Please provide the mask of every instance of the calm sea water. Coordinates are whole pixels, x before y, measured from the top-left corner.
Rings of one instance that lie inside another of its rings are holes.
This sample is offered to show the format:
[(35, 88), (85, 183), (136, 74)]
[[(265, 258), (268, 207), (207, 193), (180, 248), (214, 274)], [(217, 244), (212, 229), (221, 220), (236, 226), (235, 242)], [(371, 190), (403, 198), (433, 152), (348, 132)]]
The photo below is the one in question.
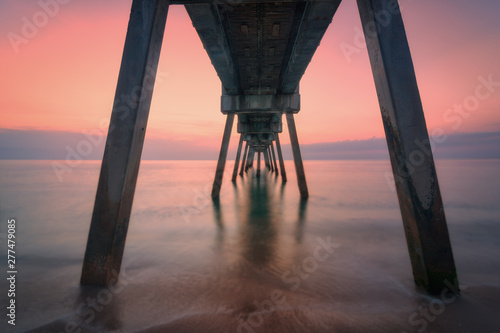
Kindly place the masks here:
[[(397, 199), (385, 176), (391, 167), (387, 161), (305, 161), (310, 197), (307, 203), (300, 200), (292, 162), (287, 162), (288, 183), (284, 184), (270, 173), (258, 179), (250, 174), (233, 185), (230, 181), (232, 165), (228, 163), (220, 200), (214, 204), (209, 197), (215, 166), (213, 161), (144, 161), (141, 167), (128, 235), (120, 281), (113, 289), (81, 288), (78, 283), (99, 172), (100, 162), (83, 162), (59, 181), (54, 172), (51, 161), (0, 161), (0, 188), (1, 274), (6, 276), (6, 230), (8, 217), (17, 220), (16, 261), (18, 271), (16, 285), (16, 326), (7, 325), (6, 315), (1, 313), (0, 332), (369, 332), (500, 332), (500, 160), (441, 160), (436, 163), (462, 292), (462, 297), (445, 302), (415, 289)], [(8, 284), (2, 277), (0, 296), (2, 312), (6, 313)]]

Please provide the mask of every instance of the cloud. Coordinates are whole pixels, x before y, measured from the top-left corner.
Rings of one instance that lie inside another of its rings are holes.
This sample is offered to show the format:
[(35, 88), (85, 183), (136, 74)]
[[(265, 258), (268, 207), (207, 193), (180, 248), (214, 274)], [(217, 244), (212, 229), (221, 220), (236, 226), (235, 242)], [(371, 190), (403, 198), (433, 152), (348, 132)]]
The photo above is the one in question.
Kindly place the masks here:
[[(76, 155), (85, 160), (100, 160), (103, 156), (105, 136), (98, 132), (86, 133), (62, 132), (31, 130), (0, 129), (0, 159), (30, 159), (63, 160), (69, 156), (74, 159)], [(356, 159), (389, 159), (385, 138), (373, 138), (366, 140), (348, 140), (344, 141), (301, 145), (302, 154), (304, 159), (309, 160)], [(433, 148), (435, 158), (458, 158), (462, 159), (475, 158), (483, 159), (500, 158), (500, 132), (482, 132), (480, 133), (461, 133), (449, 135), (443, 143), (436, 144)], [(145, 143), (142, 156), (144, 160), (215, 160), (218, 156), (218, 148), (193, 141), (182, 141), (170, 139), (147, 137)], [(285, 159), (292, 159), (291, 149), (289, 145), (282, 145)], [(235, 148), (233, 143), (229, 152), (228, 159), (233, 159), (235, 154)], [(237, 141), (234, 136), (232, 142)]]
[[(78, 133), (70, 132), (0, 129), (0, 159), (29, 159), (62, 160), (67, 159), (98, 160), (102, 159), (104, 150), (105, 136), (100, 131)], [(147, 160), (173, 160), (196, 159), (214, 160), (218, 155), (217, 149), (192, 142), (147, 137), (144, 146), (142, 157)]]
[[(301, 151), (304, 159), (318, 160), (343, 159), (388, 159), (389, 157), (385, 140), (381, 138), (373, 138), (366, 140), (349, 140), (334, 142), (311, 144), (301, 146)], [(289, 153), (284, 155), (288, 158), (292, 158), (291, 154)], [(285, 151), (292, 150), (286, 147), (290, 145), (284, 145)]]
[[(500, 132), (480, 132), (476, 133), (458, 133), (449, 135), (440, 143), (433, 144), (433, 153), (435, 158), (458, 159), (469, 159), (473, 158), (482, 159), (500, 158)], [(328, 159), (389, 159), (388, 149), (385, 138), (373, 138), (366, 140), (350, 140), (335, 142), (304, 145), (301, 147), (303, 158), (313, 160), (317, 159), (321, 160)]]
[(443, 143), (436, 146), (434, 150), (437, 158), (476, 158), (481, 159), (500, 158), (500, 132), (482, 132), (478, 133), (463, 133), (450, 135), (448, 139)]

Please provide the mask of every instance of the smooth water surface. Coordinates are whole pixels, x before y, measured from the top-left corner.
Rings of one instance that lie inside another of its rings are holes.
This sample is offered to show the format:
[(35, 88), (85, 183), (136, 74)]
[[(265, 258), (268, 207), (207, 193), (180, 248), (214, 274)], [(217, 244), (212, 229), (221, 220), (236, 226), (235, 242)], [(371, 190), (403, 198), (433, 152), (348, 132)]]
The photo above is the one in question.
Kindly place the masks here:
[[(258, 180), (253, 172), (231, 184), (232, 164), (227, 164), (220, 200), (213, 202), (209, 196), (215, 168), (215, 161), (144, 161), (141, 167), (128, 234), (120, 280), (114, 287), (106, 289), (79, 287), (79, 279), (97, 184), (100, 162), (83, 162), (58, 180), (50, 161), (0, 161), (0, 211), (3, 254), (7, 252), (5, 240), (7, 218), (15, 218), (17, 222), (17, 314), (15, 327), (8, 325), (2, 313), (1, 332), (342, 332), (500, 332), (500, 191), (500, 160), (444, 160), (436, 162), (462, 293), (458, 300), (446, 293), (443, 298), (430, 296), (414, 286), (396, 194), (387, 179), (390, 167), (387, 161), (305, 161), (310, 197), (306, 202), (300, 200), (292, 161), (286, 164), (289, 181), (285, 184), (273, 174), (265, 173)], [(0, 299), (5, 310), (7, 285), (2, 278)], [(6, 271), (6, 260), (1, 261), (1, 270)]]

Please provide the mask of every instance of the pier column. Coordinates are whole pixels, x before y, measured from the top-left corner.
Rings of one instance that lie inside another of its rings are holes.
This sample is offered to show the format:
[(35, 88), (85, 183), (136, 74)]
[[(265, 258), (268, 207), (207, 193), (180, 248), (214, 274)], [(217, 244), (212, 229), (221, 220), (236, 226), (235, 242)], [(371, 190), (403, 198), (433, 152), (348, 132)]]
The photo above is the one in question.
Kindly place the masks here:
[(249, 144), (249, 149), (247, 157), (247, 159), (244, 171), (247, 172), (249, 167), (250, 162), (252, 153), (252, 149)]
[(263, 152), (265, 163), (265, 167), (269, 170), (270, 170), (270, 166), (269, 161), (268, 151), (267, 148), (263, 150)]
[(303, 164), (298, 139), (293, 113), (287, 113), (286, 116), (290, 137), (295, 166), (297, 175), (297, 179), (300, 192), (302, 198), (308, 198), (308, 191)]
[(249, 149), (248, 153), (247, 160), (245, 167), (245, 172), (247, 172), (250, 166), (251, 158), (252, 158), (253, 150), (251, 146), (249, 144)]
[(232, 182), (235, 182), (238, 173), (238, 169), (241, 152), (243, 143), (244, 134), (242, 133), (241, 133), (236, 157), (235, 162), (232, 178)]
[[(357, 1), (363, 27), (384, 125), (394, 178), (404, 226), (415, 282), (432, 293), (439, 293), (451, 283), (458, 289), (457, 276), (439, 187), (414, 69), (403, 23), (397, 1), (366, 0)], [(378, 15), (385, 12), (388, 15)]]
[(212, 198), (216, 198), (219, 196), (222, 183), (223, 175), (224, 172), (230, 138), (233, 125), (234, 117), (234, 113), (228, 113), (227, 116), (224, 132), (221, 147), (214, 181), (213, 185), (212, 194), (211, 193)]
[(273, 162), (274, 166), (274, 170), (275, 170), (277, 176), (279, 174), (277, 165), (275, 149), (274, 148), (274, 144), (272, 140), (270, 148), (272, 155)]
[(269, 162), (271, 172), (274, 172), (274, 168), (273, 163), (271, 151), (271, 147), (270, 144), (267, 148), (267, 151)]
[(248, 171), (248, 169), (253, 167), (254, 157), (255, 159), (255, 153), (256, 153), (254, 149), (253, 148), (249, 148), (249, 153), (248, 160), (246, 168), (247, 169), (244, 171)]
[(141, 156), (158, 63), (169, 5), (169, 1), (159, 0), (133, 0), (114, 102), (99, 178), (80, 282), (85, 285), (107, 286), (120, 271)]
[(243, 176), (243, 174), (246, 164), (248, 152), (248, 148), (249, 148), (248, 142), (246, 142), (245, 146), (244, 155), (243, 153), (243, 158), (239, 175), (242, 176)]
[(260, 177), (261, 169), (261, 164), (260, 166), (261, 158), (261, 153), (260, 149), (258, 149), (257, 154), (258, 158), (257, 163), (257, 177)]
[(287, 182), (287, 178), (285, 168), (280, 142), (278, 133), (276, 133), (276, 148), (279, 160), (280, 165), (280, 169), (282, 177), (282, 181), (285, 182)]

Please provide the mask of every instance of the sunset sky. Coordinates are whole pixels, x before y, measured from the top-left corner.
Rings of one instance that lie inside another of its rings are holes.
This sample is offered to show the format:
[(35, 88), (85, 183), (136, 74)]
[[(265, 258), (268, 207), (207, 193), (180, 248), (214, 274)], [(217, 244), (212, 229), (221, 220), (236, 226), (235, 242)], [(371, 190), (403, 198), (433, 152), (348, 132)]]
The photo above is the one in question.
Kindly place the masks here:
[[(50, 3), (56, 0), (28, 1), (0, 1), (0, 58), (0, 133), (3, 139), (0, 149), (14, 149), (20, 142), (12, 142), (14, 137), (28, 148), (39, 133), (56, 135), (64, 141), (65, 134), (80, 135), (84, 131), (95, 133), (110, 115), (132, 0), (118, 1), (74, 0), (60, 6), (55, 14), (44, 21), (41, 3)], [(485, 132), (500, 132), (500, 2), (496, 0), (467, 1), (463, 0), (400, 0), (429, 131), (441, 129), (447, 134)], [(301, 145), (382, 138), (384, 133), (367, 53), (359, 34), (361, 24), (354, 0), (344, 0), (301, 82), (301, 110), (296, 119)], [(146, 139), (146, 146), (180, 147), (194, 154), (201, 149), (217, 150), (220, 144), (225, 118), (220, 112), (221, 84), (183, 6), (170, 6)], [(471, 104), (478, 88), (482, 96), (477, 105)], [(460, 113), (453, 110), (455, 106), (475, 109)], [(40, 24), (35, 30), (27, 28), (27, 22)], [(483, 82), (489, 80), (498, 83), (485, 88)], [(287, 134), (282, 136), (284, 144), (288, 142)], [(234, 129), (232, 145), (237, 142)]]

